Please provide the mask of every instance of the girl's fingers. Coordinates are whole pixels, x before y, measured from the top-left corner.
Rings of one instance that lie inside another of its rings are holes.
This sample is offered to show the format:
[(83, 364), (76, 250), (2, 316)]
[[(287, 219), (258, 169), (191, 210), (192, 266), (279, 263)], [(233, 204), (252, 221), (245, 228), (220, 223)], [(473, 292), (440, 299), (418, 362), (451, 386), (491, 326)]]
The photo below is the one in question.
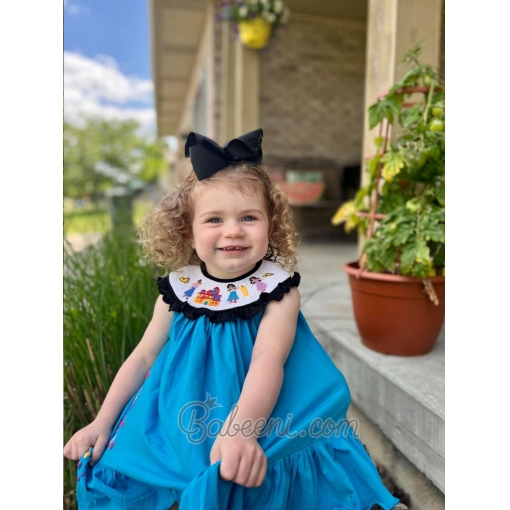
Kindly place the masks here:
[(75, 461), (79, 459), (78, 448), (76, 441), (74, 441), (72, 447), (72, 457), (71, 455), (72, 460), (76, 460)]
[(88, 450), (89, 446), (88, 447), (88, 442), (83, 442), (78, 445), (77, 455), (77, 459), (75, 460), (79, 460)]
[(224, 456), (220, 465), (220, 475), (224, 480), (229, 481), (234, 480), (238, 472), (240, 460), (239, 455), (235, 454), (232, 454)]
[(257, 487), (261, 486), (264, 481), (266, 475), (267, 469), (267, 458), (264, 453), (263, 460), (263, 461), (259, 474), (259, 476), (256, 482), (255, 486)]
[(88, 438), (87, 440), (83, 440), (77, 444), (77, 458), (74, 460), (79, 460), (89, 449), (91, 445), (91, 442)]
[(99, 436), (94, 446), (93, 452), (91, 458), (91, 466), (95, 464), (101, 457), (103, 453), (108, 442), (108, 438), (105, 436)]
[(245, 455), (241, 457), (237, 473), (235, 477), (234, 482), (240, 485), (246, 485), (251, 473), (252, 465), (253, 464), (251, 459)]
[(248, 487), (254, 487), (256, 483), (260, 476), (260, 471), (262, 467), (263, 463), (263, 460), (261, 456), (258, 456), (253, 463), (251, 467), (251, 471), (249, 476), (245, 484), (244, 485)]

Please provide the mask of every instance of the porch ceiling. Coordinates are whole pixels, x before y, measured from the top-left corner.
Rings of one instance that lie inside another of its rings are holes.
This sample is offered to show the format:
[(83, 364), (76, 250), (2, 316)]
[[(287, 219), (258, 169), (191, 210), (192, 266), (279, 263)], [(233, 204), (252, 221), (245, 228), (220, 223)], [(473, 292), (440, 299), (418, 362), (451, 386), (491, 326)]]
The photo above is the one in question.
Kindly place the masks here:
[[(208, 0), (150, 0), (150, 11), (152, 62), (152, 71), (154, 86), (158, 136), (177, 135), (180, 120), (184, 113), (186, 95), (191, 84), (193, 70), (205, 24)], [(293, 13), (349, 19), (359, 21), (366, 21), (367, 13), (367, 0), (313, 0), (285, 0), (286, 4)]]
[(207, 0), (150, 0), (151, 41), (152, 51), (152, 73), (153, 77), (158, 136), (175, 135), (183, 112), (185, 98), (189, 85), (205, 22)]

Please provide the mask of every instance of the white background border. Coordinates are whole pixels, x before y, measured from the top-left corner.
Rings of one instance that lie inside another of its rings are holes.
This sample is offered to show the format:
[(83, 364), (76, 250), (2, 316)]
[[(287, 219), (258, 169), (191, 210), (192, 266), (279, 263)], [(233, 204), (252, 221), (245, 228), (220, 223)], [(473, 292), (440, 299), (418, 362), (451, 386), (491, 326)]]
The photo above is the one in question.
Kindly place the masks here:
[[(507, 490), (510, 478), (509, 412), (510, 280), (509, 262), (510, 166), (507, 150), (510, 144), (508, 80), (509, 42), (509, 6), (504, 2), (492, 0), (483, 3), (446, 1), (447, 201), (447, 354), (446, 443), (447, 501), (451, 508), (501, 508), (509, 502)], [(1, 3), (0, 12), (2, 123), (2, 203), (2, 337), (2, 459), (5, 487), (1, 496), (4, 508), (60, 508), (62, 497), (63, 400), (62, 273), (62, 189), (63, 19), (62, 3), (27, 1)]]

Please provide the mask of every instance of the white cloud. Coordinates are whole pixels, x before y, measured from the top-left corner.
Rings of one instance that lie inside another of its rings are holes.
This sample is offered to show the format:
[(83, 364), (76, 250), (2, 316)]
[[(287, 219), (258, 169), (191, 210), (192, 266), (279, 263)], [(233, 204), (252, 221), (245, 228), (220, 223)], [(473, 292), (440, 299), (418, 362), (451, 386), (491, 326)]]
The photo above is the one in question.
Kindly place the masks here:
[[(75, 125), (83, 122), (82, 115), (111, 119), (133, 119), (139, 121), (143, 132), (155, 134), (155, 114), (152, 95), (153, 89), (152, 81), (127, 76), (120, 71), (116, 62), (111, 56), (99, 55), (92, 59), (75, 52), (65, 51), (64, 56), (64, 118)], [(140, 107), (133, 107), (132, 102), (140, 103)]]
[(72, 2), (72, 3), (68, 0), (64, 0), (64, 10), (70, 15), (75, 17), (81, 14), (88, 14), (90, 11), (88, 7), (86, 6), (81, 5), (75, 2)]

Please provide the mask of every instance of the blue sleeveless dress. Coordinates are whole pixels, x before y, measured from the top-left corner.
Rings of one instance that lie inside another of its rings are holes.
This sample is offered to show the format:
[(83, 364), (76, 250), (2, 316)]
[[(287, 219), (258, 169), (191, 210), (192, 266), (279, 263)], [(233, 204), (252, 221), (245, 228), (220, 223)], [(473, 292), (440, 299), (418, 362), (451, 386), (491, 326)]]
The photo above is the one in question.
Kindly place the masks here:
[[(188, 266), (158, 280), (159, 289), (174, 316), (167, 343), (156, 360), (140, 389), (126, 406), (112, 432), (110, 441), (101, 459), (91, 468), (89, 464), (91, 449), (79, 460), (77, 494), (79, 509), (168, 510), (176, 500), (182, 510), (369, 510), (376, 504), (386, 510), (393, 508), (399, 502), (385, 488), (369, 455), (346, 420), (346, 412), (350, 403), (350, 393), (344, 377), (311, 332), (301, 312), (298, 317), (295, 339), (284, 368), (284, 380), (278, 400), (258, 440), (267, 458), (267, 472), (262, 486), (249, 488), (222, 479), (219, 471), (221, 460), (210, 465), (210, 453), (214, 440), (240, 395), (249, 367), (254, 344), (265, 307), (270, 300), (281, 300), (291, 287), (299, 285), (300, 274), (289, 275), (279, 264), (263, 260), (249, 273), (233, 280), (220, 280), (209, 275), (204, 267)], [(234, 284), (239, 290), (237, 303), (228, 300), (227, 284)], [(198, 281), (195, 292), (187, 292)]]

